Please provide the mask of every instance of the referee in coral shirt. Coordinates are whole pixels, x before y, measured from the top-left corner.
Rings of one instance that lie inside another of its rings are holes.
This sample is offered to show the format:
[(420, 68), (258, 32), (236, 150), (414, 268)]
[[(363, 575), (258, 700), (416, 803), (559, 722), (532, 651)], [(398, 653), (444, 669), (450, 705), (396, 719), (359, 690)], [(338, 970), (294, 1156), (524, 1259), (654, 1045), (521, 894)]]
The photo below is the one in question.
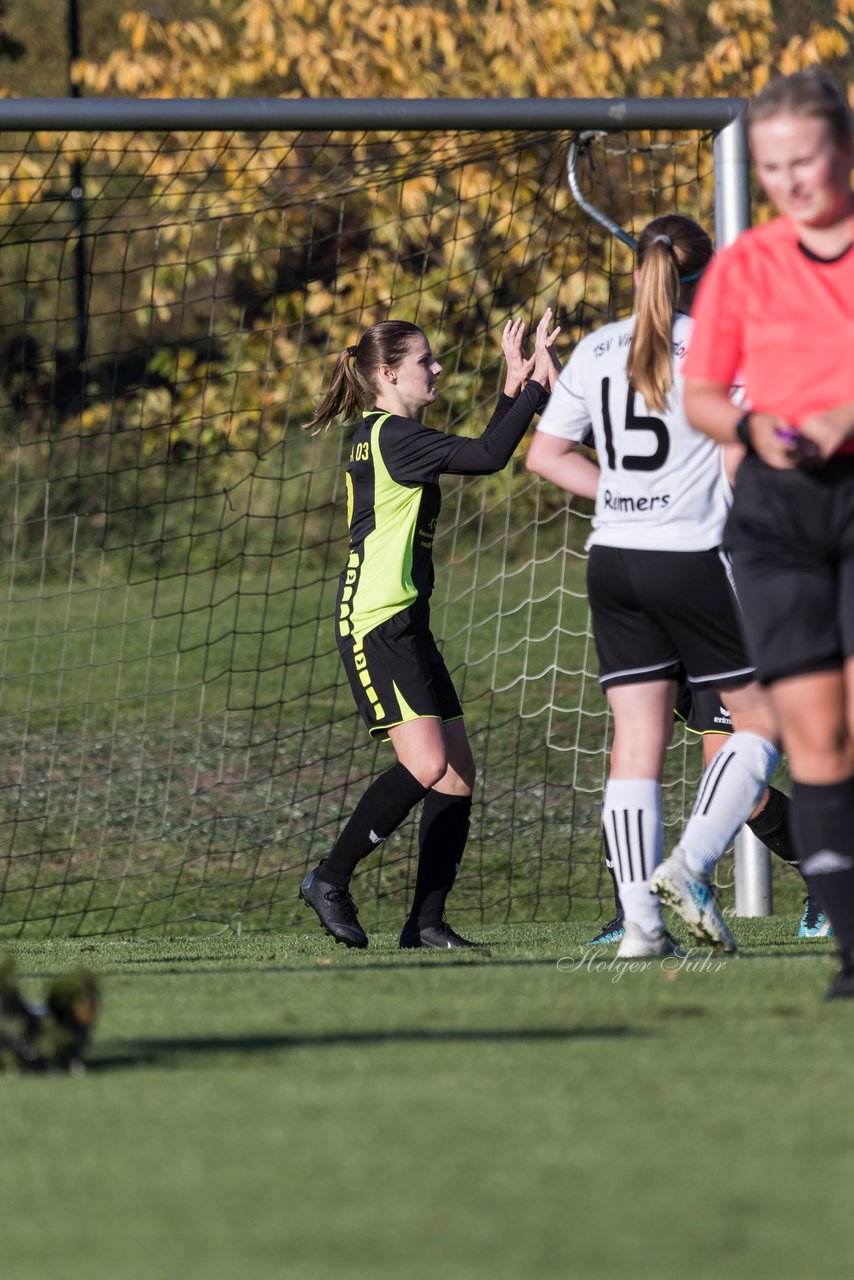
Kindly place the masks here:
[[(832, 921), (842, 964), (827, 996), (854, 996), (854, 197), (850, 186), (854, 155), (854, 125), (845, 95), (823, 70), (813, 69), (775, 80), (747, 108), (748, 134), (757, 177), (782, 216), (767, 225), (747, 231), (718, 258), (701, 286), (694, 311), (695, 325), (685, 369), (685, 410), (695, 426), (720, 442), (740, 439), (748, 451), (736, 477), (733, 508), (726, 527), (725, 546), (731, 555), (750, 649), (760, 679), (770, 687), (792, 773), (792, 828), (803, 874)], [(739, 373), (752, 411), (743, 414), (729, 402), (728, 389)]]

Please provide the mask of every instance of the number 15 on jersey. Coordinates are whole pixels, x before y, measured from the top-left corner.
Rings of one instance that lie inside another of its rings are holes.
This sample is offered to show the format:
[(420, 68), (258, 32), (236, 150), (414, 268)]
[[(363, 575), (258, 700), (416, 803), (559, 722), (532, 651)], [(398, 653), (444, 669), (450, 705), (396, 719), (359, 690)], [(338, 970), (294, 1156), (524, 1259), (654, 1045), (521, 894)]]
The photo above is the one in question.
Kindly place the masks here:
[(662, 419), (652, 416), (635, 414), (636, 392), (630, 383), (623, 413), (623, 430), (644, 433), (653, 436), (655, 447), (652, 453), (625, 453), (618, 459), (614, 427), (610, 404), (611, 381), (609, 377), (604, 377), (601, 386), (601, 405), (608, 467), (614, 472), (620, 468), (629, 471), (655, 471), (661, 469), (667, 461), (670, 449), (670, 440), (666, 424)]

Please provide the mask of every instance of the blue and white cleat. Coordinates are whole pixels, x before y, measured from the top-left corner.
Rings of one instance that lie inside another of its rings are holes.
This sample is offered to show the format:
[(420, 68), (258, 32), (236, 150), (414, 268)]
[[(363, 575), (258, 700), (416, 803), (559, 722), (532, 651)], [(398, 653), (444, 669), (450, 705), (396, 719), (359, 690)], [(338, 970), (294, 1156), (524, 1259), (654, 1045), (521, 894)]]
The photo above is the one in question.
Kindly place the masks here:
[(616, 959), (655, 959), (681, 953), (668, 933), (663, 930), (652, 935), (648, 934), (638, 925), (631, 921), (626, 921), (624, 934), (617, 952)]
[(682, 850), (677, 846), (672, 855), (657, 868), (651, 879), (651, 888), (663, 904), (669, 906), (681, 917), (696, 940), (728, 953), (737, 953), (737, 944), (721, 915), (708, 880), (694, 875), (688, 870)]
[(817, 901), (812, 896), (807, 896), (804, 900), (804, 909), (797, 936), (801, 938), (812, 938), (834, 937), (833, 927), (828, 917), (821, 909)]
[(603, 926), (599, 933), (588, 941), (587, 945), (603, 945), (621, 941), (625, 932), (624, 916), (622, 910), (618, 910), (613, 919)]

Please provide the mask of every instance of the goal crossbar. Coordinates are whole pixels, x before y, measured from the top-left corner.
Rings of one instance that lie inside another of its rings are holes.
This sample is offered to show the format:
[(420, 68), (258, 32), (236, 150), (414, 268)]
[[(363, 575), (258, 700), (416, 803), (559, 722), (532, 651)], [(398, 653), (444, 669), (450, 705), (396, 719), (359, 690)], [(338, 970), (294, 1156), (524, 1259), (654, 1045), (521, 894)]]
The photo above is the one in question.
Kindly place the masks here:
[(420, 99), (257, 98), (205, 99), (43, 98), (0, 100), (0, 132), (28, 129), (141, 130), (232, 129), (248, 131), (326, 129), (418, 130), (433, 129), (488, 131), (507, 128), (623, 131), (636, 129), (723, 130), (743, 113), (747, 100), (739, 98), (582, 99), (578, 98), (507, 99), (474, 98)]

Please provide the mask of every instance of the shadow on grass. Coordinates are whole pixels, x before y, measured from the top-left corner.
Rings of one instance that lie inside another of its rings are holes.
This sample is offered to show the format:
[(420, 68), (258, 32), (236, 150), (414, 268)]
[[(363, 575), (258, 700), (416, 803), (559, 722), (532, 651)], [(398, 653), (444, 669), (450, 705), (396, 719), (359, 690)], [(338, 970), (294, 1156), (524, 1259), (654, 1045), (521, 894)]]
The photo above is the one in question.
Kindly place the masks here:
[(817, 946), (813, 943), (801, 941), (790, 944), (784, 942), (770, 943), (765, 949), (753, 948), (740, 950), (738, 959), (743, 961), (777, 959), (783, 959), (814, 960), (824, 958), (834, 959), (838, 955), (834, 946)]
[(558, 1042), (601, 1038), (611, 1040), (648, 1034), (626, 1024), (598, 1027), (469, 1030), (465, 1029), (428, 1030), (415, 1028), (385, 1031), (337, 1032), (326, 1034), (256, 1034), (243, 1036), (158, 1038), (108, 1041), (93, 1050), (87, 1061), (87, 1070), (94, 1072), (140, 1066), (162, 1065), (176, 1066), (198, 1057), (222, 1054), (260, 1055), (303, 1048), (363, 1047), (406, 1043), (423, 1044), (480, 1044), (518, 1042)]
[[(459, 959), (444, 952), (429, 951), (402, 959), (393, 951), (386, 953), (388, 957), (362, 961), (360, 957), (332, 952), (329, 956), (305, 957), (294, 963), (276, 961), (274, 956), (237, 963), (212, 963), (210, 956), (133, 957), (119, 962), (95, 964), (98, 976), (108, 980), (149, 976), (222, 977), (256, 974), (271, 975), (315, 975), (352, 980), (362, 973), (461, 970), (528, 968), (555, 969), (561, 959), (572, 961), (582, 967), (585, 961), (606, 964), (616, 961), (616, 947), (594, 948), (576, 945), (567, 949), (562, 956), (536, 957), (503, 957), (492, 952), (467, 953)], [(720, 959), (737, 963), (781, 959), (815, 960), (821, 958), (836, 959), (837, 953), (833, 945), (811, 945), (802, 941), (769, 943), (767, 947), (745, 944), (734, 957), (686, 941), (678, 943), (691, 958), (708, 956), (710, 960)], [(29, 968), (19, 965), (19, 975), (28, 980), (49, 979), (57, 975), (54, 968)]]
[[(185, 976), (232, 976), (255, 973), (272, 974), (314, 974), (352, 977), (364, 972), (460, 969), (476, 969), (502, 967), (534, 967), (555, 968), (559, 956), (543, 958), (498, 957), (488, 952), (467, 953), (465, 959), (452, 958), (442, 951), (429, 951), (405, 960), (397, 958), (396, 952), (388, 952), (389, 959), (361, 962), (355, 958), (345, 962), (346, 951), (337, 961), (333, 955), (294, 963), (273, 963), (272, 958), (237, 964), (213, 965), (209, 956), (143, 957), (96, 965), (99, 976), (111, 978), (142, 975), (149, 969), (152, 975), (171, 974)], [(28, 979), (55, 977), (55, 970), (28, 969), (18, 966), (20, 975)]]
[[(98, 966), (99, 975), (112, 978), (141, 976), (145, 973), (187, 976), (236, 976), (254, 973), (270, 975), (283, 974), (302, 975), (313, 974), (352, 979), (362, 973), (432, 971), (452, 969), (487, 970), (521, 968), (555, 969), (560, 960), (569, 960), (583, 967), (584, 962), (617, 963), (616, 946), (601, 949), (575, 945), (568, 948), (559, 956), (537, 957), (504, 957), (485, 951), (453, 958), (444, 952), (429, 951), (403, 959), (394, 952), (387, 953), (388, 957), (364, 961), (347, 953), (301, 959), (296, 962), (274, 962), (274, 957), (235, 964), (212, 964), (209, 956), (139, 958)], [(835, 958), (836, 952), (832, 946), (774, 943), (764, 947), (746, 945), (735, 955), (726, 955), (711, 948), (685, 941), (679, 943), (690, 959), (700, 957), (737, 962), (776, 959), (814, 960), (822, 957)], [(24, 971), (27, 977), (52, 977), (53, 971)]]

